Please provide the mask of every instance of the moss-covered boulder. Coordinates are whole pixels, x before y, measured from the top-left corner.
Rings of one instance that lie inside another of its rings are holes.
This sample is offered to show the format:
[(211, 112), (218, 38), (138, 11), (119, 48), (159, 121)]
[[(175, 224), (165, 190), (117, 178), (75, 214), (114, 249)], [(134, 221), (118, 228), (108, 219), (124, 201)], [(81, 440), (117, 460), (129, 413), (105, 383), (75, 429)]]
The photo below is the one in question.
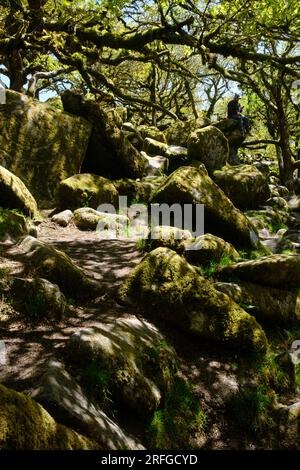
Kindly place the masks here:
[(299, 288), (300, 284), (300, 255), (296, 254), (275, 254), (266, 256), (253, 260), (245, 261), (237, 263), (221, 268), (219, 275), (222, 279), (232, 278), (239, 279), (243, 281), (252, 282), (254, 281), (259, 284), (281, 288), (284, 286), (286, 288), (295, 287)]
[(206, 264), (210, 262), (214, 262), (218, 263), (222, 259), (226, 258), (236, 260), (240, 258), (239, 254), (231, 244), (216, 236), (208, 233), (207, 233), (194, 239), (183, 242), (184, 256), (190, 263), (195, 264)]
[(67, 227), (69, 225), (73, 218), (73, 213), (71, 210), (67, 209), (63, 211), (56, 214), (52, 216), (51, 220), (58, 225), (63, 227)]
[(108, 203), (117, 207), (118, 201), (118, 193), (115, 187), (111, 181), (103, 177), (92, 174), (77, 174), (61, 182), (58, 191), (58, 204), (61, 209), (77, 209), (81, 207), (88, 206), (96, 209), (101, 204)]
[(16, 92), (7, 89), (6, 96), (6, 105), (0, 105), (0, 163), (22, 179), (34, 196), (39, 202), (48, 203), (52, 200), (59, 183), (70, 176), (79, 172), (84, 158), (91, 131), (91, 125), (85, 120), (79, 117), (72, 116), (60, 110)]
[(142, 135), (143, 139), (150, 138), (163, 143), (167, 143), (166, 138), (164, 132), (160, 131), (157, 127), (153, 126), (144, 125), (140, 125), (138, 128), (139, 133)]
[(10, 290), (9, 294), (15, 308), (29, 321), (37, 321), (45, 319), (52, 320), (61, 320), (69, 311), (66, 299), (57, 285), (52, 283), (45, 279), (37, 278), (13, 278), (11, 281)]
[(82, 230), (97, 230), (98, 232), (107, 230), (116, 232), (116, 234), (121, 235), (121, 233), (125, 233), (126, 228), (129, 224), (129, 220), (127, 216), (123, 215), (106, 213), (97, 211), (91, 208), (81, 208), (74, 211), (74, 216), (73, 220), (75, 225)]
[(147, 164), (145, 168), (145, 173), (149, 176), (158, 176), (162, 175), (167, 172), (169, 161), (167, 158), (159, 155), (155, 156), (150, 156), (144, 151), (141, 152), (146, 159), (147, 160)]
[(156, 155), (160, 156), (164, 156), (167, 150), (168, 146), (164, 143), (147, 137), (144, 141), (143, 146), (143, 150), (149, 155), (156, 156)]
[(238, 165), (233, 167), (225, 167), (220, 170), (214, 172), (213, 177), (215, 181), (233, 203), (237, 207), (241, 209), (256, 209), (260, 205), (264, 204), (270, 196), (270, 192), (267, 177), (255, 167), (251, 165)]
[(254, 210), (246, 211), (245, 214), (251, 221), (257, 230), (267, 228), (270, 232), (275, 233), (282, 228), (287, 228), (286, 225), (292, 224), (292, 218), (288, 212), (270, 207), (259, 210)]
[(158, 315), (166, 322), (173, 323), (181, 329), (209, 341), (224, 344), (240, 351), (265, 352), (267, 341), (263, 330), (253, 317), (247, 313), (226, 295), (216, 290), (211, 282), (200, 276), (195, 268), (173, 251), (166, 248), (158, 248), (146, 256), (138, 266), (134, 268), (120, 290), (121, 299), (133, 302), (152, 316)]
[(214, 284), (215, 287), (229, 296), (237, 303), (241, 305), (262, 324), (275, 326), (278, 325), (286, 325), (299, 322), (300, 318), (300, 295), (295, 291), (291, 291), (263, 286), (255, 283), (247, 282), (231, 283), (219, 282)]
[(188, 240), (192, 240), (192, 236), (189, 230), (183, 230), (176, 227), (168, 226), (154, 226), (149, 232), (147, 240), (147, 246), (152, 249), (159, 247), (166, 247), (178, 252), (182, 252), (184, 248), (183, 249), (182, 243)]
[(240, 163), (238, 155), (238, 150), (244, 142), (247, 136), (246, 133), (242, 132), (240, 128), (240, 125), (238, 121), (234, 119), (224, 119), (217, 122), (212, 125), (219, 129), (224, 134), (228, 141), (229, 147), (229, 152), (228, 163), (232, 165), (237, 165)]
[(209, 125), (209, 120), (204, 117), (200, 117), (197, 119), (191, 119), (187, 121), (181, 121), (177, 120), (168, 126), (165, 132), (167, 143), (170, 145), (185, 147), (187, 147), (189, 138), (191, 134), (194, 130), (199, 129), (205, 127)]
[(54, 418), (61, 421), (63, 419), (64, 424), (79, 431), (100, 443), (105, 450), (140, 450), (144, 448), (139, 442), (127, 433), (115, 422), (104, 413), (96, 403), (91, 400), (77, 381), (69, 373), (63, 363), (56, 360), (52, 360), (47, 363), (46, 371), (39, 380), (38, 384), (31, 389), (30, 396), (40, 403)]
[(128, 203), (135, 202), (149, 202), (154, 192), (154, 184), (149, 181), (142, 181), (144, 180), (138, 181), (126, 178), (118, 180), (112, 181), (117, 190), (120, 196), (127, 196), (128, 200)]
[(82, 296), (91, 297), (100, 291), (97, 283), (89, 279), (85, 274), (71, 259), (67, 254), (29, 236), (23, 240), (19, 246), (21, 250), (25, 253), (30, 267), (34, 271), (37, 276), (44, 278), (58, 285), (62, 292), (67, 296), (75, 298)]
[(0, 208), (0, 240), (3, 240), (7, 238), (10, 238), (15, 240), (22, 236), (29, 234), (29, 227), (25, 217), (18, 213), (5, 209)]
[(137, 150), (141, 151), (143, 147), (143, 141), (144, 139), (140, 133), (137, 129), (133, 124), (129, 122), (125, 122), (121, 127), (122, 131), (126, 137)]
[(43, 407), (27, 396), (0, 385), (0, 448), (3, 450), (93, 450), (102, 448), (96, 442), (56, 422)]
[(63, 105), (65, 110), (75, 115), (83, 117), (91, 123), (92, 127), (92, 132), (82, 169), (83, 172), (92, 173), (115, 179), (123, 177), (132, 178), (139, 178), (143, 176), (146, 163), (145, 159), (141, 154), (130, 142), (127, 138), (125, 133), (117, 126), (115, 117), (113, 113), (108, 113), (103, 109), (103, 105), (93, 100), (85, 99), (82, 95), (69, 91), (65, 91), (62, 96)]
[(202, 168), (198, 168), (187, 166), (178, 169), (168, 177), (162, 185), (158, 188), (153, 197), (153, 202), (164, 203), (171, 205), (175, 203), (196, 205), (197, 204), (204, 204), (205, 230), (226, 240), (234, 244), (250, 248), (258, 245), (258, 236), (254, 227), (245, 215), (235, 208), (231, 201), (227, 198), (223, 191), (217, 186)]
[(290, 211), (290, 208), (288, 202), (282, 197), (276, 196), (272, 196), (274, 197), (270, 197), (266, 202), (266, 205), (269, 206), (273, 207), (275, 210), (277, 209), (288, 212)]
[[(0, 207), (10, 209), (16, 209), (23, 212), (25, 215), (33, 217), (38, 215), (38, 211), (37, 204), (34, 198), (20, 178), (15, 175), (5, 168), (0, 165)], [(1, 140), (1, 134), (0, 137)]]
[(174, 171), (181, 166), (187, 165), (190, 161), (190, 159), (188, 155), (188, 151), (186, 147), (174, 146), (168, 146), (167, 150), (164, 157), (168, 158), (169, 163), (167, 171), (168, 174), (170, 174)]
[(91, 372), (91, 365), (98, 372), (98, 376), (106, 378), (105, 385), (107, 392), (111, 393), (113, 398), (118, 405), (124, 405), (143, 418), (149, 418), (161, 403), (162, 398), (167, 391), (170, 385), (176, 370), (176, 354), (156, 328), (145, 320), (140, 320), (134, 316), (105, 322), (94, 328), (87, 328), (73, 335), (67, 345), (67, 353), (71, 361), (81, 369), (81, 374), (88, 383), (91, 389), (96, 387), (95, 379), (97, 374)]
[(190, 136), (188, 143), (188, 155), (191, 160), (197, 160), (203, 163), (207, 169), (209, 174), (212, 175), (213, 171), (221, 168), (225, 165), (228, 159), (229, 151), (228, 141), (222, 132), (214, 126), (208, 126), (201, 129), (196, 129)]

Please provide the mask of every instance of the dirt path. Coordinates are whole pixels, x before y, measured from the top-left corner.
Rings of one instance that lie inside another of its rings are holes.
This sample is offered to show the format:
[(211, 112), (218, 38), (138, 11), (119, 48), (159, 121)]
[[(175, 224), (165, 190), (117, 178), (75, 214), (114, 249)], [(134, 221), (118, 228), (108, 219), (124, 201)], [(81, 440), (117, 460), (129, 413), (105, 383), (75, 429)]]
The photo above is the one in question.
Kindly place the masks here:
[[(0, 300), (0, 339), (5, 341), (6, 351), (6, 365), (0, 365), (0, 381), (17, 390), (28, 390), (44, 370), (49, 359), (62, 354), (64, 346), (70, 335), (84, 327), (94, 326), (107, 317), (111, 318), (122, 317), (132, 313), (125, 308), (117, 304), (113, 298), (116, 290), (131, 270), (142, 259), (142, 253), (137, 250), (135, 242), (127, 240), (100, 240), (94, 232), (80, 232), (74, 225), (63, 229), (47, 219), (38, 228), (38, 239), (66, 252), (78, 266), (82, 268), (88, 276), (100, 282), (104, 287), (105, 295), (101, 298), (95, 300), (94, 304), (72, 308), (70, 316), (58, 324), (44, 324), (34, 325), (24, 322), (20, 315), (16, 315), (12, 308)], [(17, 246), (11, 242), (7, 242), (0, 245), (0, 268), (6, 268), (10, 274), (17, 276), (26, 275), (26, 259)]]

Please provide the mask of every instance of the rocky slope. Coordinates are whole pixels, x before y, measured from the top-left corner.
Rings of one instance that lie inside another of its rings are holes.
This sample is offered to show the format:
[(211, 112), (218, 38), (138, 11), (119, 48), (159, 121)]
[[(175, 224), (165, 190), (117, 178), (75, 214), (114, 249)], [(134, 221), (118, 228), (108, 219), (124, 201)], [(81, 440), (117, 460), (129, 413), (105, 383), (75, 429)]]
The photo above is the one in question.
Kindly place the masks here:
[[(1, 151), (0, 184), (0, 362), (0, 420), (0, 447), (10, 449), (96, 449), (189, 448), (212, 449), (295, 448), (299, 447), (300, 379), (299, 360), (296, 347), (300, 338), (299, 276), (300, 256), (300, 199), (278, 183), (276, 167), (270, 171), (267, 162), (237, 162), (238, 148), (245, 138), (228, 119), (219, 123), (193, 122), (173, 124), (165, 134), (158, 129), (126, 122), (126, 112), (121, 109), (103, 110), (100, 104), (69, 92), (63, 96), (64, 112), (11, 92), (7, 105), (0, 105), (0, 114), (5, 117), (0, 132)], [(204, 205), (204, 233), (196, 233), (193, 225), (181, 227), (174, 213), (166, 220), (153, 222), (151, 215), (158, 203), (183, 209), (188, 204), (194, 218), (200, 204)]]

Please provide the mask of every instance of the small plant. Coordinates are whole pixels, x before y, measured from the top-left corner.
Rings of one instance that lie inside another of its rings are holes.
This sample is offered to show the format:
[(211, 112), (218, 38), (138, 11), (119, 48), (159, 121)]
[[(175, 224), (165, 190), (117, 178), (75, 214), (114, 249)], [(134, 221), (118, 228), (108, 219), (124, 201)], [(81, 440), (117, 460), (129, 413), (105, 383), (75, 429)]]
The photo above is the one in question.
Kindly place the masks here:
[(242, 259), (250, 260), (254, 260), (262, 257), (265, 256), (272, 254), (271, 251), (267, 248), (266, 247), (262, 247), (262, 248), (254, 250), (243, 250), (239, 251), (239, 253)]
[(29, 293), (29, 294), (24, 302), (23, 307), (24, 313), (29, 321), (34, 321), (44, 316), (45, 316), (45, 310), (46, 312), (48, 307), (49, 307), (45, 298), (42, 294), (38, 293), (34, 295), (33, 295)]
[(233, 397), (228, 404), (228, 409), (229, 413), (237, 424), (242, 428), (249, 432), (254, 433), (268, 429), (272, 429), (275, 424), (270, 414), (272, 405), (274, 400), (274, 396), (268, 388), (261, 384), (257, 386), (253, 385), (246, 388)]
[(147, 239), (143, 238), (141, 239), (139, 239), (136, 243), (136, 248), (140, 251), (147, 251), (148, 246), (148, 242)]
[(176, 377), (170, 390), (165, 399), (165, 407), (155, 412), (147, 433), (148, 440), (150, 448), (159, 449), (165, 449), (188, 448), (189, 444), (189, 440), (192, 434), (198, 431), (203, 431), (207, 423), (207, 416), (200, 406), (198, 400), (187, 381), (182, 378)]
[(109, 385), (111, 378), (111, 373), (107, 370), (101, 368), (97, 361), (92, 361), (89, 365), (84, 368), (81, 374), (81, 380), (84, 386), (92, 398), (104, 409), (112, 414), (113, 412), (111, 405), (113, 402), (111, 398), (111, 394), (109, 390)]
[(234, 261), (232, 257), (228, 255), (223, 255), (220, 260), (218, 262), (214, 260), (210, 261), (209, 263), (204, 266), (201, 267), (202, 274), (206, 277), (213, 277), (217, 270), (221, 267), (227, 266), (233, 263)]

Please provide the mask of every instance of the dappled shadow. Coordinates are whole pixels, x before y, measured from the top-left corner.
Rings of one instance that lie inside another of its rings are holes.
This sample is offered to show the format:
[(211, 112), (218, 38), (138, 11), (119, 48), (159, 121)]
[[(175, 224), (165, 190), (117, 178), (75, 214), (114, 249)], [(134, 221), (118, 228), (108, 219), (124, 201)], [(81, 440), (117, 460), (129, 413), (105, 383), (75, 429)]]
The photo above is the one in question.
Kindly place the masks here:
[(128, 316), (128, 310), (120, 306), (109, 300), (94, 308), (77, 308), (73, 315), (57, 324), (44, 324), (36, 325), (24, 323), (20, 317), (12, 317), (10, 321), (6, 321), (4, 329), (0, 323), (0, 340), (5, 341), (7, 363), (0, 366), (0, 382), (14, 389), (21, 391), (30, 389), (40, 376), (44, 373), (47, 366), (47, 362), (54, 357), (62, 357), (65, 345), (72, 334), (84, 328), (94, 327), (99, 326), (99, 322)]
[(59, 240), (50, 238), (44, 241), (52, 244), (54, 247), (67, 253), (75, 263), (85, 271), (88, 276), (98, 281), (108, 290), (114, 290), (118, 288), (133, 267), (141, 260), (143, 255), (138, 251), (134, 242), (119, 240), (101, 240), (85, 238), (81, 239)]

